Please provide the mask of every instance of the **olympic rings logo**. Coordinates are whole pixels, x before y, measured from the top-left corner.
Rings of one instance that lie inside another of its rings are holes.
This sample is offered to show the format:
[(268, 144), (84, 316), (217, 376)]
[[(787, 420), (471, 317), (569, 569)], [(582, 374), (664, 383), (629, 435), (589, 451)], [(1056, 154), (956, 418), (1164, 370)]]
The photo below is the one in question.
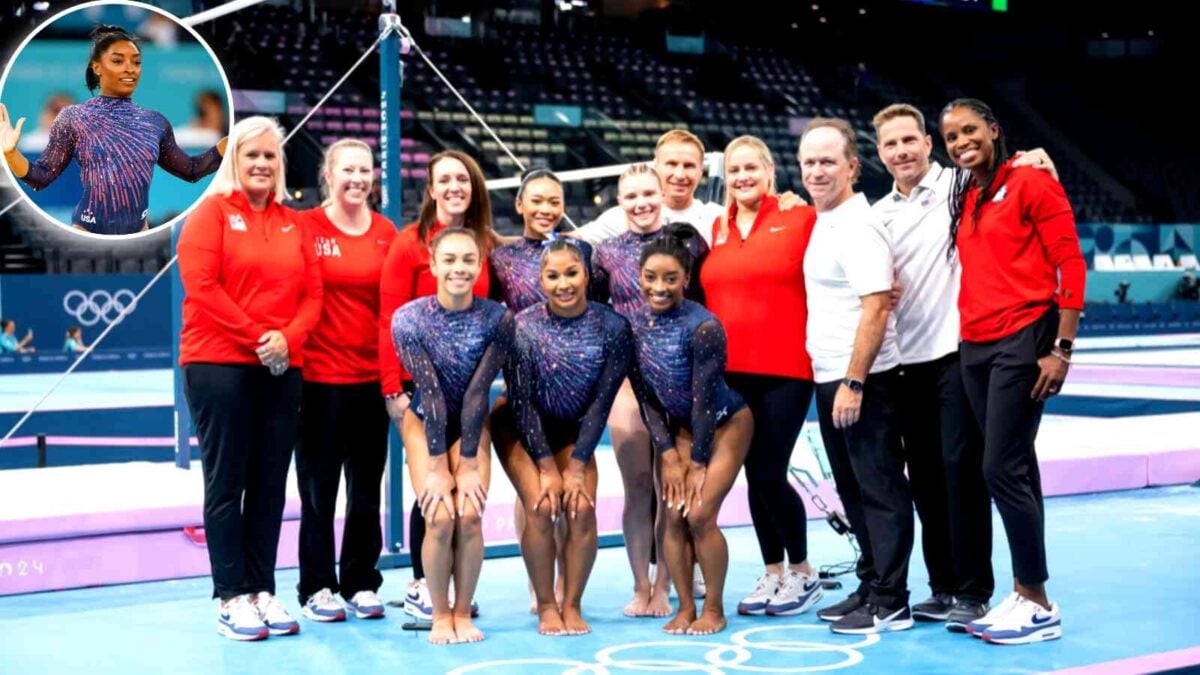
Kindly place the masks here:
[(109, 325), (115, 322), (125, 313), (133, 311), (136, 307), (136, 294), (128, 289), (121, 289), (111, 293), (101, 288), (88, 294), (80, 290), (71, 290), (64, 295), (62, 303), (64, 311), (79, 322), (83, 326), (93, 326), (102, 321)]
[[(860, 649), (879, 643), (882, 638), (877, 634), (867, 635), (853, 643), (828, 642), (797, 639), (750, 640), (750, 636), (767, 632), (816, 630), (829, 637), (829, 629), (826, 625), (792, 624), (751, 628), (732, 634), (729, 643), (689, 639), (622, 644), (604, 648), (595, 653), (593, 662), (562, 658), (528, 658), (490, 661), (467, 665), (449, 671), (449, 675), (457, 675), (494, 669), (509, 669), (513, 666), (562, 666), (564, 675), (609, 675), (610, 669), (661, 672), (703, 672), (717, 675), (730, 671), (741, 671), (763, 673), (787, 673), (820, 672), (854, 667), (865, 659)], [(696, 650), (703, 662), (666, 659), (662, 657), (662, 651), (667, 650)], [(763, 652), (790, 654), (787, 664), (773, 666), (762, 662), (750, 663)], [(642, 658), (618, 659), (619, 653), (652, 648), (655, 652)], [(818, 658), (812, 663), (803, 663), (801, 655), (841, 655), (840, 660)]]

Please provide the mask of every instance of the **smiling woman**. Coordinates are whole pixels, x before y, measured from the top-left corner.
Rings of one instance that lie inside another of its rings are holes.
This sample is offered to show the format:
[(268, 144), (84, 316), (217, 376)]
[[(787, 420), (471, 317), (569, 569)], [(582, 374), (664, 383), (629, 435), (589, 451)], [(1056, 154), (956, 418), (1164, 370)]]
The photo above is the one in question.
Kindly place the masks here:
[(84, 82), (94, 96), (81, 104), (64, 107), (52, 123), (44, 149), (36, 160), (30, 161), (18, 147), (25, 119), (10, 120), (7, 108), (0, 103), (0, 147), (13, 174), (36, 192), (44, 189), (58, 179), (73, 161), (79, 166), (82, 193), (69, 219), (74, 229), (101, 234), (132, 234), (149, 228), (149, 193), (155, 165), (177, 177), (193, 183), (216, 171), (224, 153), (225, 139), (197, 156), (190, 156), (179, 147), (172, 124), (162, 113), (139, 106), (132, 101), (143, 75), (143, 52), (138, 38), (120, 26), (99, 24), (92, 31)]

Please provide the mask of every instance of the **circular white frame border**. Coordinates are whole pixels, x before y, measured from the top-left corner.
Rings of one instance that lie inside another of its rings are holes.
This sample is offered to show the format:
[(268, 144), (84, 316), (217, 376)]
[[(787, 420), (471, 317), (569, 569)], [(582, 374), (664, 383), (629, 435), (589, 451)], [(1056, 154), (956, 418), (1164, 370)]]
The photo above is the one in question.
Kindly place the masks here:
[[(150, 11), (166, 17), (185, 30), (200, 44), (209, 55), (219, 74), (225, 89), (229, 111), (227, 118), (231, 126), (235, 118), (233, 93), (224, 67), (205, 39), (191, 26), (184, 23), (182, 19), (161, 8), (146, 3), (133, 0), (94, 0), (70, 7), (57, 13), (33, 29), (19, 44), (0, 76), (0, 94), (2, 94), (12, 67), (23, 50), (43, 30), (63, 16), (91, 7), (120, 5), (131, 6)], [(52, 217), (45, 211), (18, 185), (20, 181), (5, 161), (0, 163), (12, 182), (15, 191), (19, 192), (22, 199), (47, 221), (78, 236), (101, 241), (128, 240), (158, 236), (163, 236), (173, 228), (175, 224), (186, 217), (207, 195), (207, 191), (175, 217), (148, 230), (131, 234), (111, 235), (98, 234), (79, 230)]]

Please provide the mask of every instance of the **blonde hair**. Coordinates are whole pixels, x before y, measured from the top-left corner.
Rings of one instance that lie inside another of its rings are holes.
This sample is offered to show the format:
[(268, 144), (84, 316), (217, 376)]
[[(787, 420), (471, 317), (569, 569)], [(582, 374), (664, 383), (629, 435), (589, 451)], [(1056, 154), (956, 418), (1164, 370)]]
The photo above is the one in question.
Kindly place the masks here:
[[(642, 175), (648, 175), (654, 178), (661, 194), (663, 187), (663, 183), (662, 178), (654, 168), (652, 164), (646, 163), (636, 163), (630, 165), (618, 178), (618, 201), (620, 197), (620, 186), (626, 179)], [(626, 213), (626, 221), (629, 222), (629, 217)], [(660, 220), (662, 218), (660, 210)]]
[[(849, 122), (840, 118), (830, 118), (818, 117), (811, 120), (804, 129), (800, 141), (801, 145), (806, 136), (813, 131), (820, 128), (832, 128), (842, 136), (844, 143), (844, 153), (849, 163), (859, 162), (854, 168), (851, 177), (851, 185), (856, 184), (861, 172), (861, 164), (855, 132)], [(797, 152), (797, 160), (802, 163), (798, 147)]]
[(682, 144), (690, 144), (696, 146), (702, 158), (705, 152), (705, 148), (701, 140), (695, 134), (685, 129), (677, 128), (669, 130), (660, 136), (655, 147), (655, 155), (665, 145), (673, 143)]
[[(736, 138), (727, 145), (724, 152), (724, 160), (727, 174), (728, 161), (734, 151), (740, 147), (747, 146), (758, 152), (760, 158), (768, 172), (768, 179), (767, 194), (772, 195), (776, 194), (775, 173), (775, 163), (770, 149), (760, 138), (750, 135), (744, 135)], [(717, 239), (723, 241), (729, 236), (729, 213), (735, 203), (731, 181), (726, 180), (725, 187), (725, 207), (720, 219)]]
[(373, 150), (362, 140), (351, 138), (344, 138), (338, 140), (327, 147), (324, 153), (323, 161), (319, 176), (323, 207), (332, 204), (333, 200), (330, 194), (328, 180), (325, 175), (331, 172), (338, 153), (344, 148), (354, 148), (364, 150), (371, 159), (372, 167), (374, 163)]
[(924, 116), (917, 108), (911, 105), (902, 103), (898, 103), (887, 106), (876, 114), (873, 119), (873, 124), (877, 137), (881, 127), (888, 122), (899, 117), (909, 117), (915, 120), (921, 133), (926, 133), (926, 124)]
[(628, 178), (640, 175), (649, 175), (653, 176), (661, 189), (662, 187), (662, 179), (651, 164), (647, 163), (636, 163), (630, 165), (618, 178), (618, 188)]
[(282, 203), (287, 196), (286, 179), (286, 158), (283, 147), (284, 131), (275, 119), (263, 116), (253, 116), (238, 121), (231, 129), (224, 160), (220, 165), (210, 186), (213, 193), (228, 196), (236, 190), (242, 190), (238, 173), (238, 155), (241, 145), (266, 133), (272, 134), (279, 143), (279, 155), (280, 167), (276, 176), (276, 182), (273, 192), (273, 202)]

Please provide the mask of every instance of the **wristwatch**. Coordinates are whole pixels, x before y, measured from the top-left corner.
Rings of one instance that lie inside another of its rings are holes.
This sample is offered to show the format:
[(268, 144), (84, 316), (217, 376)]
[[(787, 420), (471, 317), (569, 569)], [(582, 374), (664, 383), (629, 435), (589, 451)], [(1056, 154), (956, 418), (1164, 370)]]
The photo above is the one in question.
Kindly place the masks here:
[(1068, 355), (1072, 352), (1073, 346), (1073, 340), (1066, 338), (1057, 338), (1054, 343), (1054, 348)]
[(842, 384), (844, 385), (853, 392), (862, 394), (864, 385), (863, 381), (847, 377), (843, 379)]

